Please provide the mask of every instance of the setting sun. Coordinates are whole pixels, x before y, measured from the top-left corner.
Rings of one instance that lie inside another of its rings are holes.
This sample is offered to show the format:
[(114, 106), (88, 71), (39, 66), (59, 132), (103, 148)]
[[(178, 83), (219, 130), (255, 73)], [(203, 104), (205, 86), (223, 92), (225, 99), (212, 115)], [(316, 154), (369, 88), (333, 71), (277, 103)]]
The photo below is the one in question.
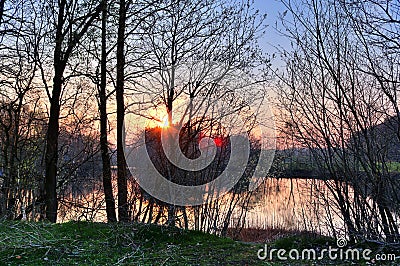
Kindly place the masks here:
[(165, 117), (161, 117), (160, 122), (159, 120), (158, 126), (162, 128), (168, 128), (169, 126), (168, 116), (163, 116)]

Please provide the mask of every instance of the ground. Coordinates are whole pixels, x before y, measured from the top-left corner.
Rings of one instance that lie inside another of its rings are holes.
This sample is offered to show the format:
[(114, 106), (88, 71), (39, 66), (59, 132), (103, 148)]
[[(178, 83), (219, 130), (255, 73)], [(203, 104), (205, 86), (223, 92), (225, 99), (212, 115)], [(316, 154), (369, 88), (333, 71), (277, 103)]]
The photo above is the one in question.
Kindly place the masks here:
[[(322, 261), (284, 262), (276, 260), (271, 261), (267, 260), (262, 261), (257, 258), (257, 251), (265, 245), (258, 243), (246, 243), (199, 232), (153, 225), (135, 224), (112, 224), (81, 222), (71, 222), (59, 224), (20, 222), (0, 222), (0, 265), (323, 265), (339, 265), (330, 261)], [(272, 243), (268, 243), (271, 247), (286, 248), (332, 244), (333, 240), (325, 237), (313, 237), (303, 235), (279, 238)], [(342, 262), (341, 265), (357, 265), (352, 262)], [(362, 264), (367, 265), (364, 261)]]

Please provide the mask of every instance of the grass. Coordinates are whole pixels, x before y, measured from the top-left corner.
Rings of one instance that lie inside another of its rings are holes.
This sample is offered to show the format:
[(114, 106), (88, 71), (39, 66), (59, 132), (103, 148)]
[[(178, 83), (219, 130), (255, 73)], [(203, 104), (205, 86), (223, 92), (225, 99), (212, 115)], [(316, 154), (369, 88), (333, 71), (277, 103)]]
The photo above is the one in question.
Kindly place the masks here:
[(188, 231), (175, 228), (168, 228), (160, 226), (139, 224), (116, 224), (112, 225), (99, 223), (79, 222), (71, 222), (60, 224), (8, 222), (0, 224), (0, 265), (124, 265), (215, 265), (219, 264), (238, 265), (252, 265), (260, 263), (257, 258), (257, 246), (236, 242), (228, 238), (222, 238), (196, 231)]
[[(215, 236), (196, 231), (190, 231), (153, 225), (137, 224), (112, 224), (81, 222), (72, 222), (57, 224), (22, 222), (2, 222), (0, 226), (0, 265), (324, 265), (333, 265), (335, 262), (325, 261), (282, 262), (277, 260), (269, 261), (262, 261), (257, 258), (257, 251), (264, 246), (263, 244), (245, 243)], [(287, 249), (323, 245), (331, 243), (332, 239), (320, 237), (311, 238), (307, 236), (290, 236), (277, 239), (268, 246)]]

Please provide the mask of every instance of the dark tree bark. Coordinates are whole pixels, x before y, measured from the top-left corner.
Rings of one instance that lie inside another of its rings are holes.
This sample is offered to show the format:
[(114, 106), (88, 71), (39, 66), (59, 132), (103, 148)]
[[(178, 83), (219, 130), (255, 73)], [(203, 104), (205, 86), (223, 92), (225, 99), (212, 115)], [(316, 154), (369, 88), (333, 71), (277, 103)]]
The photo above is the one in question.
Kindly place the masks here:
[(58, 147), (59, 125), (60, 103), (60, 98), (63, 82), (62, 78), (65, 67), (62, 57), (63, 30), (64, 20), (64, 14), (66, 1), (61, 1), (60, 4), (57, 22), (56, 41), (54, 53), (54, 68), (55, 72), (53, 80), (53, 91), (50, 101), (50, 115), (48, 125), (47, 139), (45, 161), (46, 166), (45, 187), (46, 218), (51, 222), (56, 222), (57, 216), (57, 210), (58, 206), (56, 188), (57, 163), (58, 159)]
[(106, 76), (107, 72), (106, 65), (107, 61), (106, 40), (107, 11), (107, 1), (105, 0), (103, 2), (102, 19), (102, 27), (101, 40), (102, 44), (101, 51), (101, 79), (99, 95), (100, 101), (99, 107), (100, 115), (100, 142), (102, 159), (103, 173), (103, 185), (105, 197), (107, 218), (108, 222), (116, 222), (115, 202), (113, 197), (112, 182), (110, 159), (108, 143), (107, 122), (107, 108), (106, 81)]
[(120, 223), (129, 221), (127, 201), (127, 186), (126, 167), (126, 163), (123, 151), (124, 140), (123, 135), (124, 128), (123, 128), (125, 108), (124, 107), (124, 75), (125, 57), (124, 52), (126, 17), (126, 13), (127, 5), (125, 0), (120, 0), (117, 47), (117, 71), (116, 92), (117, 114), (117, 164), (118, 168), (117, 173), (118, 197), (118, 215)]
[[(45, 193), (46, 215), (46, 219), (51, 222), (56, 222), (58, 205), (56, 188), (57, 184), (58, 141), (59, 131), (60, 101), (64, 78), (63, 76), (69, 57), (81, 38), (92, 24), (95, 18), (99, 16), (101, 9), (101, 4), (92, 12), (84, 17), (80, 28), (74, 31), (73, 36), (67, 36), (66, 32), (73, 32), (72, 29), (73, 25), (68, 23), (65, 16), (66, 12), (67, 2), (66, 0), (61, 0), (59, 4), (59, 10), (57, 18), (54, 57), (54, 72), (52, 94), (50, 98), (50, 113), (46, 142), (45, 166), (46, 170), (45, 177)], [(67, 40), (65, 52), (63, 50), (63, 45), (65, 40)], [(70, 30), (64, 32), (65, 27)]]
[(2, 20), (4, 12), (4, 10), (5, 0), (0, 0), (0, 25), (2, 24)]

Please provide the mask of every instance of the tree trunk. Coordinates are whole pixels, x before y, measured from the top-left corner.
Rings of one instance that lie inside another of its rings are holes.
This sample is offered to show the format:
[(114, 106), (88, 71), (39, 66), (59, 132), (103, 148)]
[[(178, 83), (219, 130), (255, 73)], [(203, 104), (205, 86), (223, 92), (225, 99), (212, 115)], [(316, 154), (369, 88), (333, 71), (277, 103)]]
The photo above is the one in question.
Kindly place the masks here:
[(118, 215), (120, 223), (129, 221), (127, 201), (127, 188), (126, 165), (123, 148), (124, 142), (123, 134), (124, 128), (123, 129), (124, 119), (124, 72), (125, 61), (124, 48), (125, 34), (126, 12), (126, 4), (125, 0), (120, 0), (118, 33), (117, 48), (117, 71), (116, 92), (117, 114), (117, 164), (118, 168), (117, 173), (118, 195)]
[(100, 100), (99, 108), (100, 114), (100, 142), (102, 159), (103, 175), (103, 186), (105, 198), (107, 218), (108, 222), (116, 222), (115, 202), (113, 197), (112, 180), (110, 159), (108, 143), (107, 120), (108, 122), (107, 113), (107, 107), (106, 84), (106, 65), (107, 61), (106, 42), (107, 9), (107, 1), (105, 0), (103, 1), (102, 20), (102, 31), (101, 40), (102, 44), (101, 51), (101, 80), (99, 96)]
[(56, 187), (57, 166), (58, 158), (58, 146), (59, 126), (60, 104), (60, 99), (63, 81), (63, 75), (66, 63), (63, 59), (62, 46), (64, 37), (63, 34), (64, 16), (66, 1), (60, 1), (59, 12), (58, 12), (54, 54), (54, 69), (55, 71), (53, 79), (53, 86), (52, 95), (50, 99), (50, 114), (46, 139), (45, 170), (45, 185), (44, 183), (46, 212), (45, 216), (48, 221), (55, 223), (57, 219), (57, 211), (58, 207)]
[[(17, 188), (17, 174), (18, 170), (15, 166), (15, 160), (17, 157), (17, 153), (19, 138), (19, 131), (20, 119), (23, 103), (23, 94), (18, 94), (18, 104), (14, 113), (11, 117), (10, 124), (12, 120), (15, 121), (11, 124), (14, 124), (13, 132), (11, 136), (11, 144), (10, 157), (8, 169), (10, 184), (8, 191), (8, 195), (7, 197), (8, 201), (7, 212), (7, 219), (13, 219), (15, 214), (15, 207), (17, 200), (17, 195), (19, 192)], [(12, 108), (12, 106), (9, 107)], [(12, 112), (13, 114), (13, 109)]]
[[(54, 61), (54, 71), (52, 95), (50, 98), (50, 115), (48, 124), (48, 128), (46, 140), (46, 151), (45, 158), (46, 170), (44, 183), (46, 211), (46, 219), (52, 222), (56, 222), (57, 216), (57, 210), (58, 206), (56, 189), (57, 181), (58, 145), (59, 127), (60, 101), (61, 93), (64, 79), (63, 76), (68, 59), (76, 45), (78, 44), (80, 39), (87, 31), (90, 26), (101, 11), (101, 4), (97, 6), (94, 12), (88, 14), (80, 25), (81, 29), (76, 32), (74, 38), (67, 38), (64, 31), (64, 26), (67, 25), (67, 28), (72, 31), (74, 25), (65, 23), (71, 22), (66, 19), (66, 14), (68, 14), (65, 9), (69, 7), (66, 0), (61, 0), (59, 3), (59, 8), (58, 12), (55, 38)], [(65, 51), (62, 50), (65, 45), (66, 47)], [(68, 39), (67, 43), (63, 42)]]
[(45, 189), (46, 219), (51, 222), (55, 223), (57, 218), (57, 212), (58, 206), (56, 188), (57, 165), (58, 159), (58, 147), (59, 125), (60, 104), (59, 101), (62, 85), (62, 80), (60, 75), (57, 70), (53, 80), (54, 83), (53, 88), (53, 95), (50, 101), (50, 115), (49, 119), (46, 143), (47, 143), (45, 161), (46, 164)]
[(4, 8), (5, 0), (0, 0), (0, 25), (2, 24), (2, 20), (4, 12)]

